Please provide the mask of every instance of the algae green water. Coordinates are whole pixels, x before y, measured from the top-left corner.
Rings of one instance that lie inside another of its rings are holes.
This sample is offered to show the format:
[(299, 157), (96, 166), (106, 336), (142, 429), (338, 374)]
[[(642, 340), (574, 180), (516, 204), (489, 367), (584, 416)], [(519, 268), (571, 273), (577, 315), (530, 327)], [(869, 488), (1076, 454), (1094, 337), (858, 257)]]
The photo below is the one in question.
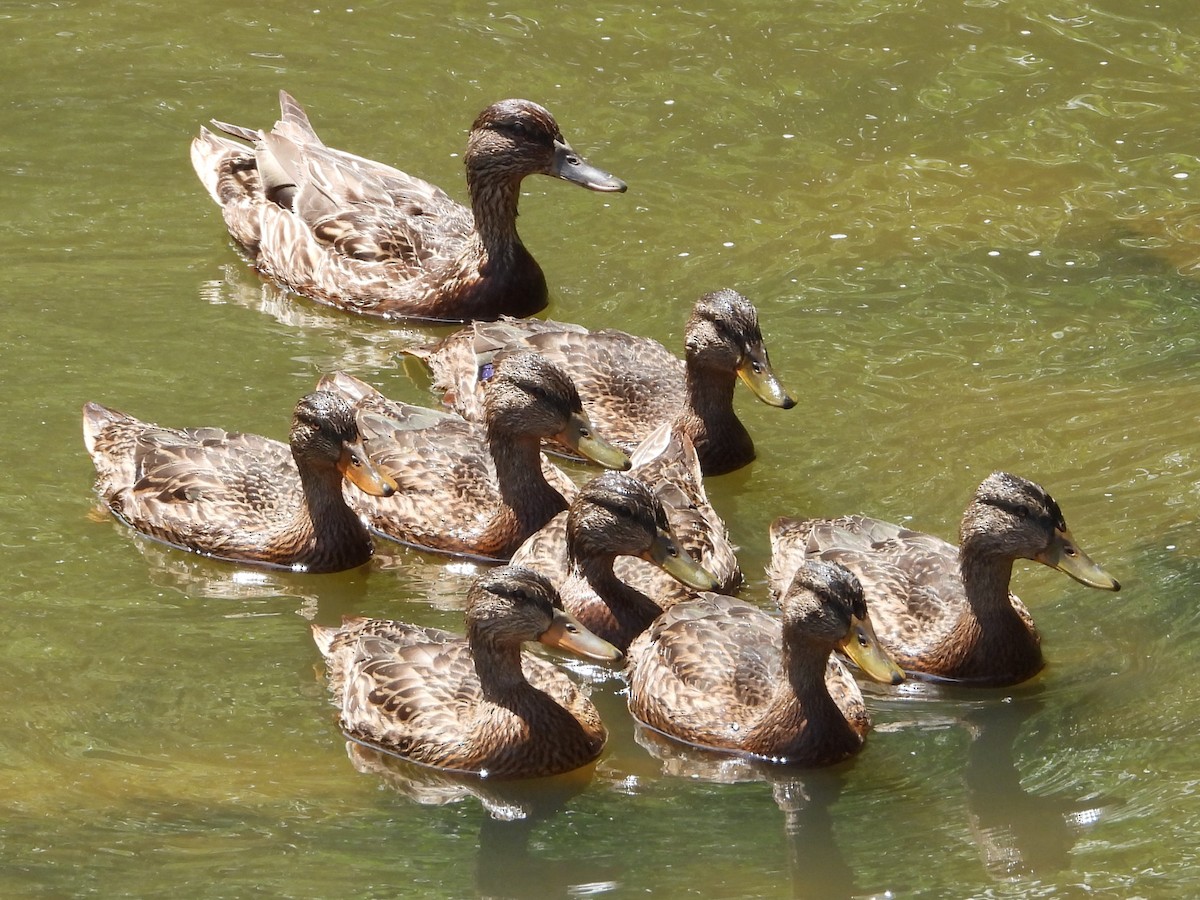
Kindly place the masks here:
[[(382, 897), (387, 896), (1188, 896), (1200, 890), (1196, 673), (1200, 659), (1198, 496), (1200, 27), (1192, 2), (905, 0), (677, 5), (494, 3), (179, 4), (126, 2), (0, 4), (4, 124), (0, 147), (4, 418), (0, 558), (5, 584), (0, 889), (4, 896)], [(998, 467), (1034, 478), (1056, 495), (1079, 542), (1125, 586), (1119, 595), (1092, 591), (1034, 564), (1018, 564), (1014, 584), (1041, 627), (1049, 668), (1035, 681), (1010, 690), (868, 689), (876, 729), (854, 762), (816, 773), (776, 772), (681, 753), (633, 730), (618, 679), (580, 665), (613, 735), (591, 779), (478, 798), (345, 748), (319, 677), (307, 623), (366, 613), (457, 628), (470, 568), (395, 548), (363, 571), (309, 578), (222, 565), (145, 542), (93, 511), (92, 470), (80, 440), (79, 407), (90, 398), (168, 425), (221, 425), (284, 438), (293, 404), (325, 372), (343, 368), (406, 400), (435, 401), (395, 352), (436, 332), (352, 319), (265, 286), (233, 248), (188, 162), (188, 140), (207, 119), (268, 126), (281, 87), (297, 96), (329, 144), (400, 166), (466, 198), (460, 159), (471, 119), (496, 98), (525, 96), (551, 108), (577, 151), (630, 183), (628, 194), (602, 197), (543, 177), (526, 181), (520, 232), (548, 275), (553, 318), (647, 334), (681, 350), (683, 320), (698, 293), (735, 286), (758, 304), (774, 364), (800, 404), (786, 413), (737, 397), (761, 453), (756, 464), (708, 485), (739, 546), (750, 599), (765, 600), (766, 526), (777, 515), (865, 512), (951, 537), (974, 485)]]

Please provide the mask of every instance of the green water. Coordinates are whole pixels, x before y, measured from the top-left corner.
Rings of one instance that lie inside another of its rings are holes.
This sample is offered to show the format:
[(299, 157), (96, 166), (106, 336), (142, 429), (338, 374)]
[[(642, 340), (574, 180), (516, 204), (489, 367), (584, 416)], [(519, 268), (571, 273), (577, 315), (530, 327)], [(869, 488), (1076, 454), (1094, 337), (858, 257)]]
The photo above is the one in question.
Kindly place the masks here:
[[(5, 387), (0, 557), (6, 578), (0, 675), (9, 688), (0, 734), (0, 894), (7, 896), (580, 896), (1187, 896), (1200, 890), (1197, 744), (1200, 547), (1196, 537), (1200, 216), (1197, 212), (1200, 28), (1192, 1), (882, 0), (655, 6), (441, 3), (180, 4), (128, 2), (0, 4), (2, 313), (0, 369)], [(767, 525), (776, 515), (866, 512), (950, 536), (973, 486), (997, 467), (1034, 477), (1056, 495), (1079, 542), (1126, 586), (1119, 595), (1090, 591), (1042, 567), (1019, 565), (1015, 585), (1037, 618), (1051, 666), (1036, 682), (1009, 691), (871, 690), (877, 728), (855, 762), (820, 773), (776, 773), (683, 757), (633, 732), (618, 681), (583, 666), (613, 737), (590, 782), (516, 792), (525, 820), (495, 822), (475, 797), (434, 805), (406, 794), (400, 772), (357, 772), (335, 727), (306, 624), (361, 612), (456, 628), (469, 569), (396, 549), (367, 570), (309, 578), (223, 566), (143, 542), (92, 512), (91, 469), (79, 436), (79, 406), (90, 398), (169, 425), (223, 425), (284, 437), (294, 400), (339, 366), (406, 400), (433, 400), (393, 355), (428, 332), (357, 321), (265, 288), (232, 248), (187, 159), (188, 140), (209, 117), (256, 126), (274, 121), (279, 88), (295, 93), (328, 143), (419, 173), (464, 199), (461, 154), (469, 121), (492, 100), (523, 95), (548, 106), (577, 150), (630, 183), (628, 194), (602, 197), (545, 178), (527, 181), (520, 230), (551, 282), (553, 318), (646, 333), (679, 348), (685, 313), (700, 292), (732, 285), (757, 302), (775, 366), (801, 403), (787, 413), (738, 398), (761, 455), (750, 469), (710, 482), (710, 493), (741, 547), (747, 597), (762, 599)]]

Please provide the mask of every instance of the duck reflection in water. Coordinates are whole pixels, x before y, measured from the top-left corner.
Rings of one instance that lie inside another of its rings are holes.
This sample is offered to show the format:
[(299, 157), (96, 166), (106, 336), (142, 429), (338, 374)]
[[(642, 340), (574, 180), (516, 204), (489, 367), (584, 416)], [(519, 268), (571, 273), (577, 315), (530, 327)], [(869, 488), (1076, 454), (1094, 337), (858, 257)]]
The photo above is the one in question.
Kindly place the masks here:
[(533, 779), (491, 780), (420, 766), (349, 740), (346, 745), (349, 759), (357, 771), (377, 777), (398, 793), (415, 802), (427, 806), (442, 806), (475, 798), (487, 813), (480, 819), (475, 874), (477, 895), (489, 897), (555, 897), (597, 892), (598, 888), (617, 886), (621, 872), (610, 856), (594, 862), (571, 853), (559, 859), (534, 857), (530, 849), (531, 838), (565, 810), (569, 801), (588, 787), (593, 778), (595, 763), (559, 776)]
[(716, 752), (675, 742), (641, 725), (635, 727), (635, 741), (660, 763), (664, 775), (717, 784), (764, 782), (770, 786), (772, 799), (782, 813), (787, 854), (786, 866), (791, 877), (792, 897), (828, 900), (858, 896), (871, 889), (856, 885), (854, 871), (848, 863), (835, 836), (833, 809), (841, 794), (849, 769), (848, 765), (804, 770)]
[(1025, 788), (1013, 754), (1025, 723), (1045, 706), (1044, 697), (1034, 694), (1006, 698), (1003, 702), (986, 704), (966, 714), (962, 720), (970, 735), (964, 772), (969, 826), (983, 863), (992, 877), (1005, 881), (1050, 876), (1070, 867), (1070, 854), (1083, 831), (1104, 817), (1112, 802), (1096, 797), (1075, 798), (1062, 792), (1042, 793)]

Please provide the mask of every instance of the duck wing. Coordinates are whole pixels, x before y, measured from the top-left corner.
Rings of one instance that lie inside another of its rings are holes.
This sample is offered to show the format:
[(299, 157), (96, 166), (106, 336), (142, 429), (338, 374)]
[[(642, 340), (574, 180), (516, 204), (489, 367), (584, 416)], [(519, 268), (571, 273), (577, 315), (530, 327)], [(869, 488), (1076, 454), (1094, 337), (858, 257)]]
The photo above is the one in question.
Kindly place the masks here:
[[(388, 398), (367, 384), (342, 372), (323, 378), (317, 388), (342, 393), (357, 407), (360, 429), (371, 457), (397, 481), (398, 489), (390, 498), (372, 497), (360, 491), (347, 489), (347, 501), (369, 520), (372, 528), (393, 540), (436, 551), (493, 559), (506, 558), (510, 550), (492, 544), (489, 534), (501, 510), (501, 488), (483, 428), (449, 412), (417, 406)], [(576, 488), (563, 472), (543, 458), (543, 472), (551, 486), (568, 498)]]
[[(684, 363), (656, 341), (614, 330), (592, 331), (577, 325), (546, 320), (508, 320), (474, 324), (429, 347), (409, 351), (430, 366), (435, 389), (443, 393), (444, 400), (467, 419), (481, 416), (485, 379), (480, 376), (502, 351), (536, 350), (565, 370), (575, 384), (586, 411), (594, 425), (618, 445), (628, 448), (638, 445), (657, 425), (671, 420), (683, 405), (687, 391)], [(555, 452), (571, 455), (567, 450), (555, 447)]]
[(745, 602), (723, 595), (705, 594), (697, 599), (676, 605), (662, 614), (628, 649), (630, 711), (641, 722), (680, 739), (703, 746), (730, 746), (755, 723), (758, 715), (770, 699), (782, 673), (780, 628), (778, 620)]

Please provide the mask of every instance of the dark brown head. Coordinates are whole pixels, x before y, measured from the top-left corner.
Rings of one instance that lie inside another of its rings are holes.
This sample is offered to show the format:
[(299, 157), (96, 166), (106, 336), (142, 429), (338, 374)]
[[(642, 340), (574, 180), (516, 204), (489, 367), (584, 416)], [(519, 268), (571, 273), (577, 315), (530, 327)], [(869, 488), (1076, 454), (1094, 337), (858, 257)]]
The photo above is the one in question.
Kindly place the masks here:
[(370, 459), (363, 444), (354, 410), (345, 398), (329, 391), (317, 391), (302, 397), (295, 407), (290, 436), (290, 446), (298, 467), (302, 472), (335, 469), (345, 478), (363, 491), (376, 496), (390, 497), (396, 490), (397, 484)]
[(474, 184), (478, 179), (519, 181), (527, 175), (542, 174), (563, 179), (590, 189), (605, 192), (622, 192), (627, 188), (624, 182), (594, 167), (573, 151), (563, 137), (553, 116), (542, 106), (524, 99), (507, 99), (491, 105), (480, 113), (472, 126), (465, 159), (469, 183)]
[(612, 660), (622, 655), (618, 650), (589, 631), (563, 609), (558, 593), (545, 577), (529, 569), (518, 566), (503, 566), (484, 572), (469, 589), (466, 619), (468, 639), (473, 647), (517, 645), (529, 641), (537, 641), (593, 659)]
[(628, 469), (630, 465), (627, 455), (598, 436), (584, 412), (578, 392), (572, 380), (561, 368), (534, 351), (521, 351), (498, 356), (492, 369), (487, 374), (484, 400), (485, 420), (490, 436), (524, 436), (540, 438), (556, 438), (598, 463), (609, 468)]
[(1062, 571), (1086, 585), (1107, 590), (1119, 590), (1120, 584), (1089, 558), (1075, 543), (1059, 506), (1044, 488), (1030, 480), (1005, 472), (995, 472), (981, 483), (965, 513), (960, 528), (962, 553), (1014, 560), (1020, 558), (1035, 560)]
[(609, 471), (594, 478), (583, 487), (570, 506), (566, 526), (569, 556), (573, 559), (622, 555), (639, 557), (658, 565), (682, 583), (700, 590), (714, 590), (716, 579), (703, 568), (679, 545), (661, 502), (644, 483), (630, 476)]
[(709, 369), (740, 377), (761, 401), (785, 409), (795, 406), (795, 401), (787, 392), (773, 371), (761, 332), (756, 309), (748, 299), (730, 288), (703, 295), (696, 303), (686, 326), (686, 356), (689, 368), (698, 370)]
[(819, 652), (830, 652), (837, 647), (850, 657), (868, 677), (884, 683), (897, 684), (904, 680), (904, 674), (879, 643), (870, 620), (862, 587), (857, 577), (841, 564), (812, 559), (800, 564), (780, 602), (783, 615), (784, 641), (805, 641), (815, 645)]

